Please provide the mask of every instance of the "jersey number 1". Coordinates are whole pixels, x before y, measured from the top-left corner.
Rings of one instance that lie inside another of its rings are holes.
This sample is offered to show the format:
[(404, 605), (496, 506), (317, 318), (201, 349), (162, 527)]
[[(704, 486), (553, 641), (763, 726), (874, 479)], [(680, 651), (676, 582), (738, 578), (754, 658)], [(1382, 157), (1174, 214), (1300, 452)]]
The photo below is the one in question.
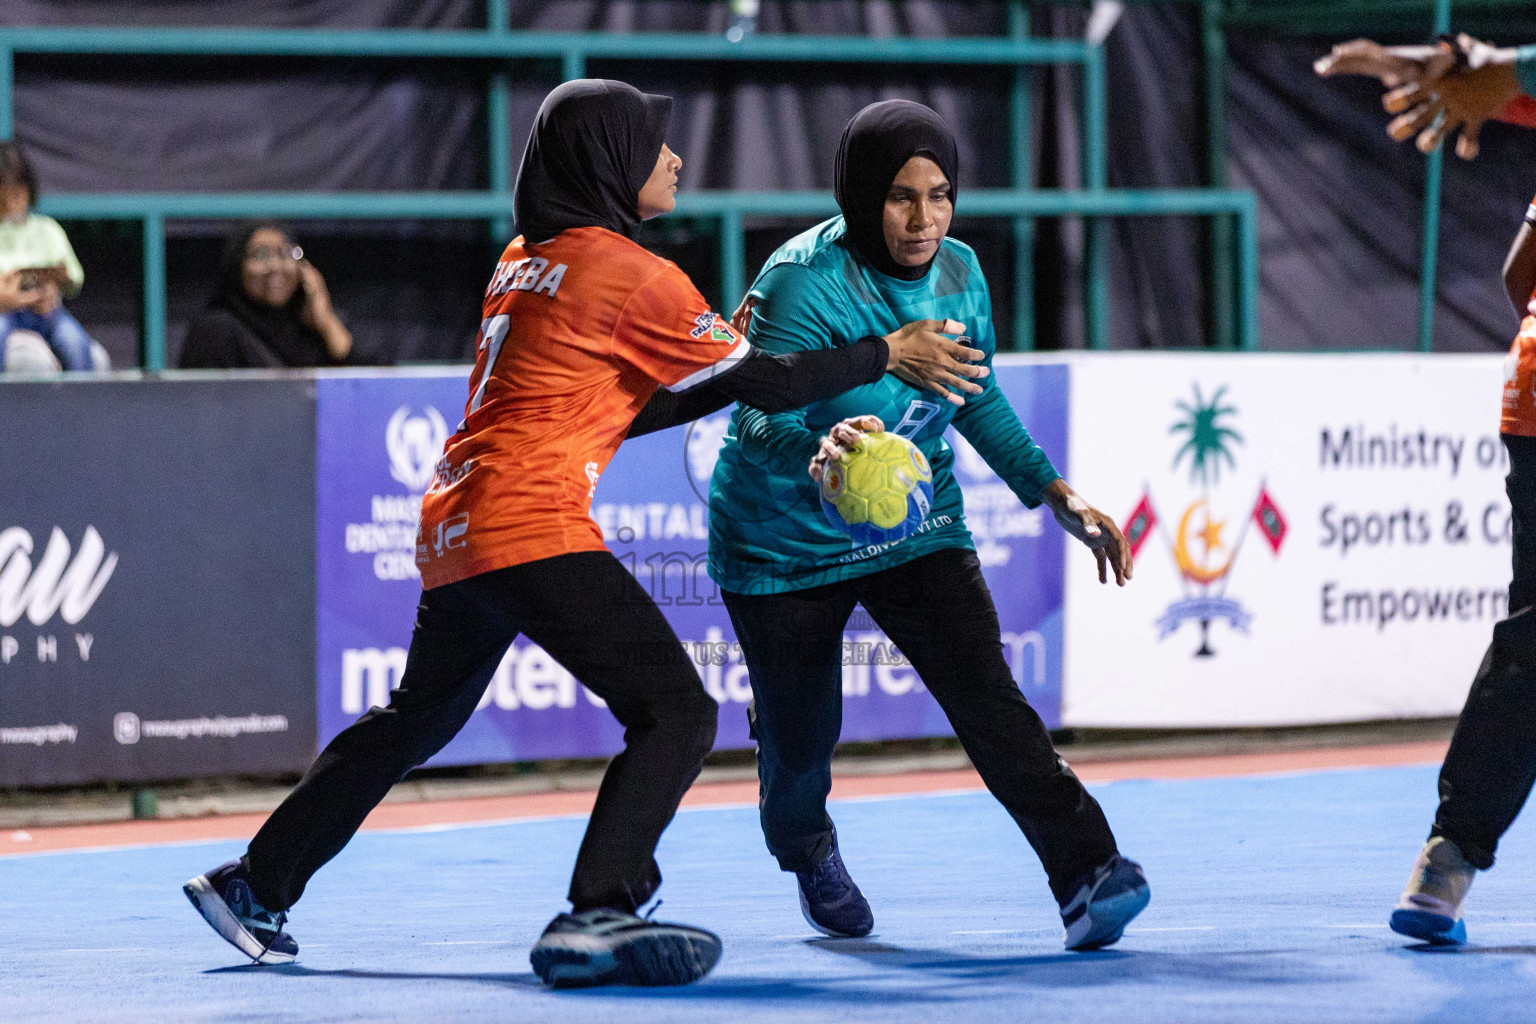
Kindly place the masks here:
[(478, 385), (473, 392), (468, 407), (468, 414), (476, 412), (483, 402), (485, 391), (509, 330), (510, 321), (508, 314), (498, 314), (483, 321), (480, 330), (480, 348), (487, 351), (485, 368)]

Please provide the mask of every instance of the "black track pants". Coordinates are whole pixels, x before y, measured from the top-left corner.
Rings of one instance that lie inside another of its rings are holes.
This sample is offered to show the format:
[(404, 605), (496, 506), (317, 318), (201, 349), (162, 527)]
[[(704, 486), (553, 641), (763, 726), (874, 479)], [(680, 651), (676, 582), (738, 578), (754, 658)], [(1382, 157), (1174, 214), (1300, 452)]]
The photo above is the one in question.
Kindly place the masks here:
[(944, 711), (987, 786), (1015, 820), (1044, 864), (1054, 894), (1061, 901), (1077, 876), (1107, 861), (1117, 848), (1100, 806), (1056, 753), (1041, 720), (1016, 686), (1003, 654), (998, 618), (974, 552), (951, 548), (851, 581), (773, 595), (723, 594), (748, 666), (753, 690), (752, 729), (758, 748), (761, 823), (769, 849), (785, 871), (807, 870), (826, 856), (833, 841), (833, 825), (825, 807), (831, 783), (830, 761), (841, 730), (843, 630), (856, 604), (860, 604), (909, 660)]
[(653, 850), (714, 742), (718, 710), (661, 611), (620, 562), (607, 552), (581, 552), (494, 571), (423, 593), (402, 682), (385, 708), (373, 708), (335, 738), (251, 842), (246, 858), (257, 898), (271, 911), (285, 910), (299, 899), (309, 878), (346, 845), (366, 816), (404, 775), (441, 749), (468, 721), (510, 643), (520, 633), (537, 643), (603, 700), (625, 728), (626, 748), (608, 766), (576, 863), (569, 896), (576, 911), (605, 906), (630, 912), (649, 899), (662, 881)]
[(1513, 512), (1513, 575), (1509, 597), (1510, 616), (1494, 625), (1492, 640), (1474, 680), (1439, 777), (1440, 803), (1431, 835), (1442, 835), (1455, 842), (1469, 862), (1483, 871), (1492, 866), (1498, 841), (1514, 821), (1536, 781), (1536, 438), (1505, 434), (1503, 440), (1511, 459), (1506, 488)]

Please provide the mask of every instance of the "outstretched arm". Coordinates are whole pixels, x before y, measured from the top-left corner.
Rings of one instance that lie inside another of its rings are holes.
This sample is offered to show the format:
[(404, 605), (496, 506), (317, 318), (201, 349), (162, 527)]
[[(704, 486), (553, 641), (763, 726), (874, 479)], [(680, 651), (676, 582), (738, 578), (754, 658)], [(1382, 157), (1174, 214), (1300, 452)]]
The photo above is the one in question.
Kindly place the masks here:
[[(1094, 552), (1101, 584), (1108, 581), (1107, 570), (1112, 570), (1117, 584), (1123, 586), (1132, 575), (1132, 558), (1129, 546), (1114, 521), (1088, 504), (1063, 480), (1049, 458), (1029, 434), (994, 378), (986, 381), (983, 395), (957, 412), (951, 422), (1027, 507), (1033, 508), (1045, 502), (1062, 528)], [(996, 346), (989, 317), (977, 342), (990, 358)]]
[(1375, 77), (1391, 90), (1382, 97), (1386, 111), (1398, 115), (1388, 126), (1389, 135), (1398, 142), (1417, 135), (1417, 147), (1425, 153), (1434, 149), (1449, 135), (1457, 131), (1456, 153), (1464, 159), (1473, 159), (1479, 151), (1479, 134), (1483, 124), (1492, 118), (1530, 124), (1530, 106), (1521, 99), (1536, 93), (1536, 47), (1498, 48), (1462, 33), (1452, 41), (1445, 38), (1429, 47), (1385, 47), (1368, 40), (1357, 40), (1337, 46), (1314, 66), (1320, 75), (1363, 74)]
[(859, 386), (876, 381), (885, 373), (890, 349), (883, 338), (870, 337), (846, 347), (772, 355), (752, 347), (738, 365), (707, 384), (681, 393), (658, 389), (632, 424), (627, 436), (631, 438), (692, 421), (739, 401), (770, 412), (780, 412), (830, 398)]

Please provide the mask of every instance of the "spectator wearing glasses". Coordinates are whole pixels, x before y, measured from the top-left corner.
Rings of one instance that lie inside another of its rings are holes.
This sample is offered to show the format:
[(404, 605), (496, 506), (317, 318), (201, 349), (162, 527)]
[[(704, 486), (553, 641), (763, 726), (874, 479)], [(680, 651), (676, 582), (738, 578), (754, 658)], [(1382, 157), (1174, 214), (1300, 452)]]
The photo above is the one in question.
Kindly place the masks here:
[(259, 222), (239, 227), (226, 239), (218, 290), (188, 329), (178, 364), (183, 368), (272, 368), (334, 366), (347, 363), (352, 352), (352, 334), (333, 310), (323, 277), (305, 258), (286, 230), (274, 222)]
[(63, 298), (76, 295), (84, 282), (83, 270), (61, 226), (54, 219), (34, 212), (38, 189), (35, 172), (18, 144), (8, 141), (0, 144), (0, 369), (27, 372), (106, 369), (110, 364), (105, 352), (62, 305)]

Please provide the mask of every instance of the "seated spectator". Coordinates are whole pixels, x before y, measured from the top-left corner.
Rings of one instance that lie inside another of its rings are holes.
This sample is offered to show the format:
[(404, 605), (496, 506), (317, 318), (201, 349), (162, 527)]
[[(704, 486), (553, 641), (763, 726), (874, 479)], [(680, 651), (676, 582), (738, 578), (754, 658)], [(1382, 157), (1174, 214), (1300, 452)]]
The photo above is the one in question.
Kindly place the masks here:
[[(31, 352), (40, 337), (56, 362), (55, 369), (86, 370), (110, 368), (106, 353), (62, 305), (62, 298), (76, 295), (84, 282), (83, 270), (61, 226), (51, 218), (33, 212), (38, 192), (35, 172), (16, 142), (0, 142), (0, 356), (0, 365), (22, 364), (32, 372), (40, 371), (41, 353)], [(10, 353), (13, 334), (18, 354)]]
[(282, 227), (269, 221), (240, 226), (226, 240), (219, 284), (213, 297), (189, 327), (178, 362), (182, 368), (268, 368), (334, 366), (347, 363), (352, 352), (352, 335), (332, 308), (325, 281)]

